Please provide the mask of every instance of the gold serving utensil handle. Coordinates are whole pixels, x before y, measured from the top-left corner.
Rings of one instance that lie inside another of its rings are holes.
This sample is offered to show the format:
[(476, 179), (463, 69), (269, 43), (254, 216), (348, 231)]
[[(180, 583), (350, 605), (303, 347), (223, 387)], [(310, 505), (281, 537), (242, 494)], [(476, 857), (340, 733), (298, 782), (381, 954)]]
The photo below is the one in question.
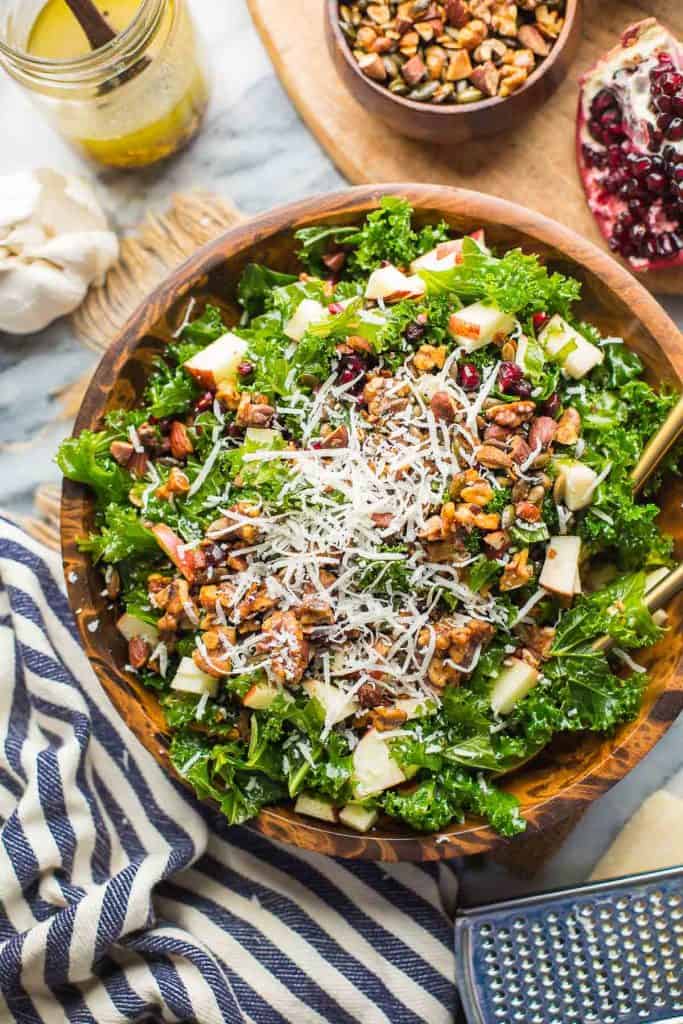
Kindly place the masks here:
[[(646, 591), (644, 603), (651, 613), (655, 613), (665, 607), (683, 588), (683, 562), (670, 572)], [(593, 650), (600, 652), (606, 652), (614, 645), (614, 639), (610, 636), (604, 636), (592, 643)]]
[(634, 493), (638, 493), (667, 453), (683, 433), (683, 395), (676, 404), (660, 429), (647, 445), (631, 475)]

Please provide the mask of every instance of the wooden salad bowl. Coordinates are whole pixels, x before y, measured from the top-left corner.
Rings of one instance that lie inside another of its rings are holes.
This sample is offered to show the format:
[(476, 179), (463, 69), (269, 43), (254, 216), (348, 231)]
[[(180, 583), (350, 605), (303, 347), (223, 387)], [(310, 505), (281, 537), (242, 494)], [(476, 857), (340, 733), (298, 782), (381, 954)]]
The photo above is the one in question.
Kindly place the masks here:
[[(150, 295), (105, 354), (90, 384), (76, 422), (75, 432), (100, 428), (104, 414), (115, 407), (133, 407), (142, 392), (151, 363), (180, 322), (190, 294), (220, 304), (229, 325), (237, 322), (236, 285), (246, 264), (255, 260), (289, 272), (297, 271), (295, 229), (322, 222), (354, 224), (386, 194), (404, 195), (415, 207), (417, 222), (445, 219), (458, 233), (484, 227), (490, 244), (501, 247), (518, 246), (537, 253), (583, 281), (582, 315), (594, 322), (605, 335), (619, 335), (643, 358), (649, 380), (679, 388), (683, 375), (683, 336), (649, 293), (607, 254), (554, 221), (503, 200), (459, 188), (399, 185), (356, 188), (282, 207), (232, 230), (197, 251)], [(528, 824), (527, 837), (552, 828), (605, 792), (641, 760), (669, 727), (683, 707), (683, 595), (669, 606), (671, 628), (659, 645), (637, 656), (652, 676), (639, 717), (609, 737), (590, 735), (560, 737), (545, 751), (503, 782), (519, 799)], [(63, 488), (61, 534), (68, 593), (86, 651), (107, 694), (138, 739), (169, 772), (173, 772), (168, 755), (169, 736), (164, 716), (155, 696), (124, 670), (128, 653), (103, 596), (102, 575), (78, 549), (76, 542), (94, 527), (93, 499), (87, 487), (65, 480)], [(265, 808), (251, 825), (267, 836), (330, 855), (373, 860), (429, 860), (484, 852), (506, 842), (478, 818), (451, 826), (440, 835), (419, 834), (387, 818), (366, 835), (297, 815), (290, 807)], [(678, 558), (683, 557), (683, 523), (680, 515), (683, 487), (668, 480), (662, 491), (662, 526), (676, 537)]]
[[(581, 31), (581, 0), (566, 0), (565, 23), (547, 58), (534, 70), (522, 87), (508, 97), (492, 97), (468, 104), (433, 104), (411, 100), (395, 94), (362, 72), (339, 25), (339, 0), (325, 0), (325, 28), (328, 50), (342, 83), (361, 105), (399, 134), (436, 144), (451, 145), (514, 130), (548, 100), (566, 76), (578, 49)], [(381, 147), (381, 135), (378, 134), (377, 145)]]

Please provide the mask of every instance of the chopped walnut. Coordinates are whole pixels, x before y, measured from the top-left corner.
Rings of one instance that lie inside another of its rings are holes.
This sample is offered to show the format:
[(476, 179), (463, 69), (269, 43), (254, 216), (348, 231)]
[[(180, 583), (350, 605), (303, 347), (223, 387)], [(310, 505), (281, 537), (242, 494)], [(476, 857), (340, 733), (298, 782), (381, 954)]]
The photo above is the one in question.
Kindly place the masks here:
[(361, 708), (368, 709), (375, 708), (385, 703), (389, 699), (386, 692), (382, 687), (375, 683), (368, 682), (361, 685), (357, 693), (357, 699)]
[(264, 621), (262, 634), (257, 644), (257, 651), (268, 656), (270, 662), (268, 668), (269, 674), (279, 683), (290, 685), (298, 683), (304, 675), (309, 659), (309, 644), (304, 635), (301, 623), (293, 611), (276, 611)]
[(477, 470), (473, 469), (470, 469), (456, 473), (452, 480), (449, 489), (450, 496), (457, 499), (461, 496), (466, 487), (484, 482)]
[(541, 627), (534, 625), (524, 626), (522, 633), (525, 644), (539, 661), (547, 660), (550, 656), (550, 653), (554, 643), (556, 631), (553, 627)]
[(522, 87), (527, 80), (528, 74), (525, 69), (516, 67), (511, 65), (506, 65), (501, 71), (501, 82), (498, 95), (502, 98), (505, 98)]
[(486, 506), (493, 498), (494, 492), (490, 484), (484, 480), (480, 479), (475, 483), (470, 484), (461, 491), (460, 498), (464, 501), (482, 507)]
[(407, 714), (404, 710), (394, 707), (378, 707), (372, 714), (372, 725), (379, 731), (389, 731), (399, 727), (407, 721)]
[(345, 425), (341, 425), (327, 434), (321, 440), (321, 447), (325, 449), (340, 449), (348, 447), (349, 437), (348, 429)]
[(505, 566), (499, 585), (500, 591), (509, 591), (524, 586), (532, 580), (534, 575), (533, 567), (528, 564), (529, 554), (528, 548), (524, 548), (516, 553)]
[(408, 384), (398, 384), (392, 377), (373, 376), (367, 382), (363, 391), (363, 400), (367, 407), (370, 419), (378, 419), (390, 413), (399, 411), (405, 408), (409, 401), (408, 397), (410, 389)]
[(428, 344), (423, 344), (418, 350), (413, 357), (413, 364), (416, 370), (420, 372), (428, 372), (435, 369), (440, 369), (444, 366), (447, 350), (445, 346), (436, 347)]
[(303, 632), (307, 634), (313, 631), (316, 626), (328, 624), (333, 624), (335, 620), (333, 609), (330, 603), (316, 593), (306, 597), (297, 610), (297, 614), (303, 628)]
[(495, 633), (495, 628), (489, 623), (473, 619), (464, 625), (458, 625), (449, 619), (443, 619), (422, 630), (418, 637), (418, 645), (423, 648), (429, 645), (433, 636), (435, 640), (435, 651), (428, 670), (428, 676), (433, 685), (439, 688), (449, 684), (453, 685), (459, 683), (462, 673), (460, 666), (467, 668), (471, 661), (477, 648), (490, 642)]
[(200, 669), (216, 679), (228, 674), (232, 666), (230, 652), (236, 641), (236, 634), (234, 628), (218, 625), (202, 634), (201, 640), (202, 646), (193, 652), (193, 660)]
[(531, 418), (535, 410), (535, 402), (528, 400), (521, 400), (513, 402), (496, 404), (486, 410), (486, 419), (495, 423), (499, 426), (516, 429)]

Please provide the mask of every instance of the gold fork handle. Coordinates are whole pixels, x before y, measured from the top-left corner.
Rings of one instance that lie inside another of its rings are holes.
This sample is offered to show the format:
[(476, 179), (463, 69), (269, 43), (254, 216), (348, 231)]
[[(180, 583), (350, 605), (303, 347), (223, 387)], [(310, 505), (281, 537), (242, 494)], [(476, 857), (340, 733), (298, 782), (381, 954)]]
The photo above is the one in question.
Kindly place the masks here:
[(634, 493), (638, 493), (660, 463), (663, 458), (683, 433), (683, 395), (671, 411), (665, 422), (643, 451), (641, 458), (632, 472), (631, 477)]

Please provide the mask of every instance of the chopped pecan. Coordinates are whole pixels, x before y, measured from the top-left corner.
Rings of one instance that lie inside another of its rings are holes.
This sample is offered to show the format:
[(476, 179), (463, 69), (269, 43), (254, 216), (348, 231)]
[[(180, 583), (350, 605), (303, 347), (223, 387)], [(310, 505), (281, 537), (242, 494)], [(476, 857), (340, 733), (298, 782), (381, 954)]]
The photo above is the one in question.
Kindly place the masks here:
[(236, 640), (235, 630), (230, 627), (219, 625), (203, 633), (201, 638), (202, 646), (195, 650), (192, 655), (196, 665), (208, 674), (215, 678), (220, 678), (229, 673), (232, 666), (230, 654)]
[(231, 410), (235, 410), (239, 407), (241, 399), (241, 394), (238, 390), (234, 382), (225, 380), (219, 384), (215, 396), (220, 404)]
[(379, 731), (389, 731), (399, 727), (407, 721), (407, 712), (399, 708), (393, 707), (379, 707), (372, 713), (372, 725)]
[(388, 696), (381, 686), (376, 683), (365, 682), (359, 689), (356, 696), (359, 704), (361, 708), (368, 709), (375, 708), (383, 704), (388, 700)]
[(484, 508), (492, 499), (494, 495), (493, 489), (487, 481), (479, 479), (476, 483), (470, 484), (461, 491), (460, 498), (464, 501)]
[(128, 660), (130, 665), (133, 669), (138, 670), (142, 668), (147, 664), (151, 651), (149, 643), (141, 637), (134, 637), (129, 641), (128, 648)]
[(176, 467), (172, 467), (166, 482), (155, 490), (155, 495), (161, 500), (171, 500), (175, 495), (186, 494), (190, 488), (190, 482), (185, 473)]
[(307, 667), (309, 658), (309, 644), (304, 635), (301, 623), (293, 611), (276, 611), (264, 621), (262, 634), (257, 644), (257, 651), (270, 657), (269, 674), (281, 683), (291, 685), (300, 682)]
[(269, 594), (266, 586), (254, 583), (249, 589), (243, 599), (239, 602), (235, 611), (235, 620), (241, 623), (271, 610), (277, 605), (277, 599)]
[(557, 424), (557, 428), (555, 438), (558, 443), (566, 445), (571, 445), (576, 443), (580, 437), (581, 429), (581, 417), (577, 410), (570, 407), (565, 410)]
[(310, 633), (317, 625), (333, 624), (335, 620), (334, 612), (331, 605), (323, 598), (316, 593), (306, 597), (296, 610), (303, 629), (304, 633)]
[(499, 426), (516, 429), (532, 417), (535, 409), (535, 402), (528, 400), (520, 400), (513, 402), (496, 404), (486, 410), (486, 419), (495, 423)]
[(186, 426), (181, 422), (176, 420), (171, 423), (169, 437), (172, 457), (180, 460), (184, 459), (194, 451), (192, 443), (190, 440)]
[(139, 480), (144, 478), (147, 472), (149, 461), (149, 457), (146, 452), (134, 452), (128, 462), (127, 467), (132, 476)]
[(363, 401), (367, 406), (369, 417), (373, 419), (377, 419), (389, 413), (397, 412), (405, 408), (408, 403), (408, 397), (410, 389), (408, 384), (399, 384), (395, 379), (381, 376), (372, 376), (366, 383), (363, 392)]
[(257, 394), (242, 393), (236, 415), (236, 424), (251, 427), (268, 427), (276, 413), (273, 406), (269, 405), (265, 396)]
[(444, 539), (444, 527), (441, 515), (435, 515), (428, 518), (425, 522), (423, 527), (418, 534), (420, 540), (430, 543)]
[(511, 539), (509, 534), (504, 530), (498, 530), (485, 535), (482, 542), (488, 547), (497, 555), (503, 554), (511, 544)]
[(491, 445), (486, 444), (477, 448), (475, 452), (476, 460), (482, 465), (491, 469), (506, 469), (511, 467), (513, 463), (510, 455)]
[(508, 591), (524, 586), (532, 580), (533, 576), (533, 567), (528, 564), (529, 552), (527, 547), (515, 553), (505, 567), (499, 585), (500, 591)]
[(452, 479), (449, 490), (450, 496), (454, 498), (459, 498), (465, 488), (471, 485), (475, 485), (484, 481), (476, 469), (469, 469), (457, 473)]
[(218, 603), (223, 609), (228, 610), (232, 608), (235, 590), (234, 586), (227, 581), (223, 581), (219, 585), (211, 584), (205, 585), (201, 587), (199, 595), (199, 601), (202, 608), (213, 613)]
[(116, 462), (122, 466), (127, 466), (131, 459), (134, 453), (134, 448), (131, 443), (122, 441), (113, 441), (110, 446), (110, 453)]
[(501, 83), (499, 87), (499, 97), (504, 98), (510, 95), (522, 86), (527, 81), (528, 75), (527, 71), (523, 68), (507, 65), (501, 71)]
[(370, 517), (374, 525), (380, 529), (388, 529), (393, 521), (393, 513), (372, 513)]
[(553, 627), (541, 627), (534, 625), (524, 626), (522, 634), (526, 645), (539, 661), (547, 660), (553, 647), (556, 631)]
[(445, 362), (447, 351), (446, 346), (434, 346), (427, 344), (422, 344), (413, 357), (413, 364), (416, 370), (420, 372), (428, 372), (435, 369), (439, 369), (443, 368)]
[(321, 447), (325, 449), (341, 449), (348, 447), (349, 437), (348, 429), (345, 425), (341, 425), (321, 439)]
[(533, 419), (530, 426), (528, 439), (531, 450), (539, 447), (546, 448), (553, 442), (557, 431), (558, 424), (553, 418), (546, 416), (541, 416)]
[(455, 421), (457, 409), (457, 404), (447, 391), (437, 391), (432, 396), (430, 403), (430, 409), (435, 419), (450, 423)]

